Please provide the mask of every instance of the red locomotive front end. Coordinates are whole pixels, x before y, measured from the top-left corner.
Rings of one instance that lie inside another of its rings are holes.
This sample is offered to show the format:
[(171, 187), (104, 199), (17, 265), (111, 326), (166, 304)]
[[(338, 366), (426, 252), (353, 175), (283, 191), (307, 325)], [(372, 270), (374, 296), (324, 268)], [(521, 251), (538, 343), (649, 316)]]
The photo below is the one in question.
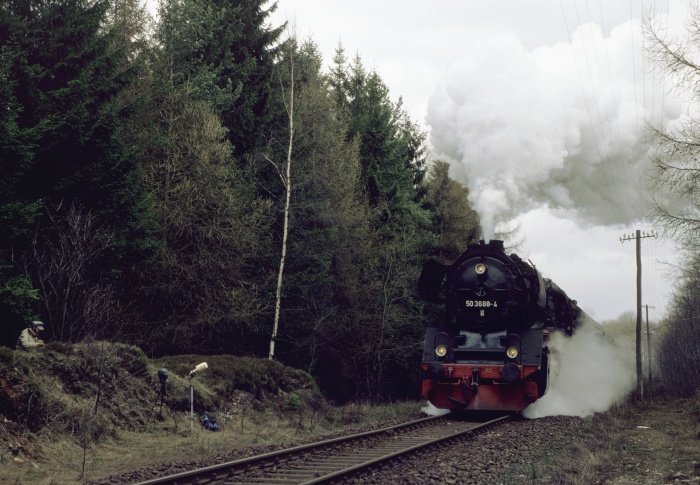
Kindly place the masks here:
[(481, 334), (465, 331), (455, 331), (448, 328), (429, 328), (426, 335), (422, 368), (424, 375), (422, 387), (422, 396), (437, 408), (470, 411), (502, 411), (513, 412), (522, 410), (546, 393), (548, 366), (548, 350), (543, 344), (544, 332), (540, 329), (527, 329), (509, 333)]
[[(537, 383), (528, 377), (538, 372), (540, 368), (529, 366), (518, 366), (517, 370), (519, 375), (518, 380), (511, 383), (502, 381), (504, 366), (493, 365), (488, 366), (461, 364), (449, 364), (444, 367), (444, 375), (435, 379), (423, 379), (422, 390), (422, 397), (430, 402), (436, 407), (442, 409), (477, 411), (501, 411), (512, 412), (521, 411), (540, 397)], [(421, 368), (427, 373), (429, 364), (422, 364)]]

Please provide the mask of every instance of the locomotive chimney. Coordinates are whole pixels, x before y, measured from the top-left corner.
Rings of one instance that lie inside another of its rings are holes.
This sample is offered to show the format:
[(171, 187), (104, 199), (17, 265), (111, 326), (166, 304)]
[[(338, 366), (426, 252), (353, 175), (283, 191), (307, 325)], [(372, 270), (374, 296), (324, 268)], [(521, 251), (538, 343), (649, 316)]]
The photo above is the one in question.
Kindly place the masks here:
[(491, 239), (493, 240), (490, 240), (489, 245), (497, 249), (503, 249), (504, 247), (504, 241), (495, 239)]

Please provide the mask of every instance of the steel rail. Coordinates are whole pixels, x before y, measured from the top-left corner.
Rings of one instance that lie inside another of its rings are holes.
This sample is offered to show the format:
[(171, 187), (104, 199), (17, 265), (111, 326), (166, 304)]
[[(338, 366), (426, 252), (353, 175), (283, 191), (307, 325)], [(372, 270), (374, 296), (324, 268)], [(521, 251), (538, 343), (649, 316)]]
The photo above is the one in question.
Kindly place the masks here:
[(383, 455), (359, 464), (330, 473), (314, 479), (302, 482), (298, 485), (313, 485), (331, 483), (338, 479), (345, 478), (357, 474), (362, 471), (373, 467), (383, 462), (387, 462), (397, 458), (417, 451), (421, 449), (465, 437), (477, 431), (481, 431), (496, 424), (507, 420), (511, 418), (510, 416), (504, 416), (478, 425), (458, 431), (450, 435), (437, 437), (397, 451), (389, 454)]
[(401, 430), (407, 430), (443, 420), (444, 416), (433, 416), (379, 429), (307, 444), (295, 447), (262, 454), (237, 460), (161, 477), (139, 482), (134, 485), (162, 485), (166, 484), (177, 485), (212, 483), (225, 477), (230, 477), (233, 470), (261, 468), (271, 462), (278, 462), (284, 459), (295, 456), (345, 443), (351, 442)]

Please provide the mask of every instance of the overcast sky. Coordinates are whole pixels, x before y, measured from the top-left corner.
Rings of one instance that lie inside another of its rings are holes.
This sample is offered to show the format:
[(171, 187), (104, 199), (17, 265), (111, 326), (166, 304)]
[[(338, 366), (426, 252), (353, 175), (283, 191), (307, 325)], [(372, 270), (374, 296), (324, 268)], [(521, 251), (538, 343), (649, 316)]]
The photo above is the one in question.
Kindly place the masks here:
[[(395, 100), (400, 96), (413, 119), (421, 123), (429, 134), (432, 156), (451, 163), (451, 176), (469, 187), (473, 204), (479, 212), (488, 238), (506, 221), (519, 223), (524, 244), (520, 252), (575, 299), (585, 311), (600, 322), (636, 308), (635, 241), (620, 242), (620, 237), (653, 229), (644, 218), (648, 141), (644, 122), (667, 125), (678, 119), (680, 102), (668, 94), (662, 76), (653, 72), (643, 58), (640, 16), (652, 8), (651, 1), (495, 0), (378, 1), (280, 0), (272, 21), (275, 26), (287, 20), (301, 39), (310, 38), (318, 45), (328, 66), (340, 42), (350, 58), (358, 53), (366, 67), (377, 70)], [(652, 306), (650, 319), (662, 317), (673, 284), (663, 276), (667, 268), (661, 261), (672, 259), (672, 244), (658, 239), (642, 239), (643, 304)], [(681, 26), (686, 14), (687, 1), (668, 0), (655, 3), (660, 25)]]

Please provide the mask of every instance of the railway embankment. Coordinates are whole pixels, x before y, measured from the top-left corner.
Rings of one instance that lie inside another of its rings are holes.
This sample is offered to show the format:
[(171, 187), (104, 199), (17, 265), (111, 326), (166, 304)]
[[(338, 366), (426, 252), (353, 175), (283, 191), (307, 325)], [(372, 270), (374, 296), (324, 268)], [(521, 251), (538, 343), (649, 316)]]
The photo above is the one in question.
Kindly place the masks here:
[[(240, 359), (230, 356), (184, 356), (150, 360), (137, 348), (97, 342), (88, 346), (49, 345), (39, 353), (23, 354), (0, 349), (0, 484), (134, 483), (164, 472), (199, 467), (334, 436), (361, 431), (418, 417), (421, 403), (405, 403), (383, 406), (358, 404), (336, 407), (325, 401), (308, 374), (265, 359)], [(436, 451), (425, 452), (375, 471), (356, 483), (593, 484), (667, 484), (700, 482), (700, 399), (671, 400), (658, 396), (653, 402), (620, 404), (607, 412), (588, 417), (555, 416), (532, 420), (516, 420), (467, 442)], [(223, 430), (216, 432), (204, 430), (199, 419), (204, 410), (215, 414)], [(208, 368), (189, 379), (189, 371), (205, 360)], [(157, 370), (168, 369), (164, 396)], [(192, 385), (194, 402), (191, 414), (188, 387)]]

